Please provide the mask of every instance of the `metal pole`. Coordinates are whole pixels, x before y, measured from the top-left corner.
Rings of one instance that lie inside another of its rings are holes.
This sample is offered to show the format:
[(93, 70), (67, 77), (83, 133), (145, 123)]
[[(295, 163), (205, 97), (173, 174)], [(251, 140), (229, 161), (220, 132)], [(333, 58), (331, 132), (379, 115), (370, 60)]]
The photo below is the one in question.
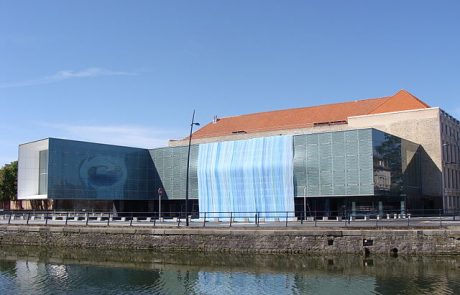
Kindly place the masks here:
[(161, 193), (157, 194), (159, 195), (159, 203), (158, 216), (160, 220), (161, 217)]
[(187, 163), (186, 174), (186, 195), (185, 206), (186, 220), (186, 224), (187, 228), (189, 226), (188, 211), (189, 191), (189, 176), (190, 160), (191, 142), (192, 138), (193, 126), (195, 125), (199, 125), (199, 123), (194, 123), (195, 110), (193, 110), (192, 120), (190, 126), (189, 142), (188, 147)]

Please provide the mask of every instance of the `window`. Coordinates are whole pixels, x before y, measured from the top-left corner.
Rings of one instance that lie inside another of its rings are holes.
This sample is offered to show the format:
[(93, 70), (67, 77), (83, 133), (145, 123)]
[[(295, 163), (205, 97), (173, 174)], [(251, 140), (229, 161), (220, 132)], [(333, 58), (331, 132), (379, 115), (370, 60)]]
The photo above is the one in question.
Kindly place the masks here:
[(458, 170), (456, 170), (455, 173), (455, 178), (454, 176), (455, 182), (455, 188), (458, 189), (459, 187), (458, 174)]
[(449, 174), (450, 176), (450, 172), (449, 168), (446, 168), (446, 177), (445, 177), (447, 181), (446, 182), (447, 185), (445, 186), (448, 188), (450, 188), (450, 179)]
[(448, 145), (446, 147), (446, 155), (447, 163), (451, 162), (450, 151), (450, 147), (452, 146)]
[(455, 171), (451, 169), (450, 178), (451, 178), (450, 183), (451, 181), (451, 188), (454, 188), (454, 173)]
[(453, 156), (453, 162), (456, 163), (458, 162), (457, 151), (458, 146), (457, 148), (456, 144), (453, 148), (453, 152), (452, 150)]
[(48, 150), (41, 150), (43, 151), (39, 151), (39, 194), (42, 195), (47, 194), (48, 186)]
[(460, 188), (460, 171), (457, 171), (457, 185), (458, 187), (456, 188)]
[(448, 162), (448, 144), (444, 141), (442, 141), (441, 148), (441, 153), (443, 164), (443, 165)]

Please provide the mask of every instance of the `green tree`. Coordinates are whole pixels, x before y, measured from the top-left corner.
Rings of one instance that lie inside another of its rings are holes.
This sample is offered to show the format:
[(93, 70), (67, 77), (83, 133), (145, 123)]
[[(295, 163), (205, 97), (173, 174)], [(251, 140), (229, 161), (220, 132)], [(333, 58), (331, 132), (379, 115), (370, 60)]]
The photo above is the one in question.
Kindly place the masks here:
[(15, 161), (5, 165), (0, 169), (0, 201), (13, 201), (17, 200), (17, 183), (18, 163), (19, 162)]

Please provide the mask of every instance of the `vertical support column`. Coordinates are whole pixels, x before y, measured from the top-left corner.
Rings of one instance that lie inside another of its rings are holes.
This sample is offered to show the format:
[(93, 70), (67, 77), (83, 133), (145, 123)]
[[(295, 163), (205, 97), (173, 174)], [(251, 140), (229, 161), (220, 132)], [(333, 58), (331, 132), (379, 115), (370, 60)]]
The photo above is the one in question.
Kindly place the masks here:
[(400, 201), (400, 205), (401, 209), (400, 207), (401, 213), (401, 215), (405, 215), (406, 210), (405, 205), (405, 201), (403, 200)]
[(352, 217), (355, 217), (356, 215), (356, 202), (354, 201), (352, 201), (352, 207), (351, 209), (352, 213)]
[(116, 205), (114, 200), (112, 203), (112, 208), (113, 216), (117, 216), (117, 210)]
[(302, 220), (306, 220), (307, 218), (306, 213), (307, 215), (307, 204), (306, 200), (307, 190), (307, 186), (304, 186), (304, 197), (303, 202), (304, 200), (303, 209), (303, 215), (304, 215)]
[(324, 216), (329, 216), (331, 215), (330, 208), (330, 200), (329, 198), (325, 198), (324, 203), (324, 211), (325, 211), (323, 215)]
[(383, 211), (383, 203), (384, 202), (380, 201), (378, 203), (378, 208), (379, 216), (383, 216), (384, 212)]

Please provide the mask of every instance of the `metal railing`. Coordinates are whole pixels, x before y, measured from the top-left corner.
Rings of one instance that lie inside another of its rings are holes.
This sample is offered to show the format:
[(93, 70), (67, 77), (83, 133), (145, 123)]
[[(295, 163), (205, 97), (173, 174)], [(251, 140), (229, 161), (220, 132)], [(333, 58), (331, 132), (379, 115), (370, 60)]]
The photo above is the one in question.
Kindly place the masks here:
[[(239, 212), (193, 212), (188, 216), (191, 227), (299, 227), (303, 226), (326, 227), (439, 227), (450, 225), (460, 225), (460, 210), (414, 210), (403, 212), (392, 210), (384, 211), (367, 211), (363, 212), (357, 211), (317, 211)], [(0, 224), (17, 225), (40, 225), (89, 226), (93, 225), (104, 226), (138, 226), (155, 227), (159, 226), (170, 227), (183, 227), (186, 223), (186, 217), (184, 212), (162, 212), (160, 216), (158, 212), (135, 212), (71, 211), (22, 211), (0, 211)]]

